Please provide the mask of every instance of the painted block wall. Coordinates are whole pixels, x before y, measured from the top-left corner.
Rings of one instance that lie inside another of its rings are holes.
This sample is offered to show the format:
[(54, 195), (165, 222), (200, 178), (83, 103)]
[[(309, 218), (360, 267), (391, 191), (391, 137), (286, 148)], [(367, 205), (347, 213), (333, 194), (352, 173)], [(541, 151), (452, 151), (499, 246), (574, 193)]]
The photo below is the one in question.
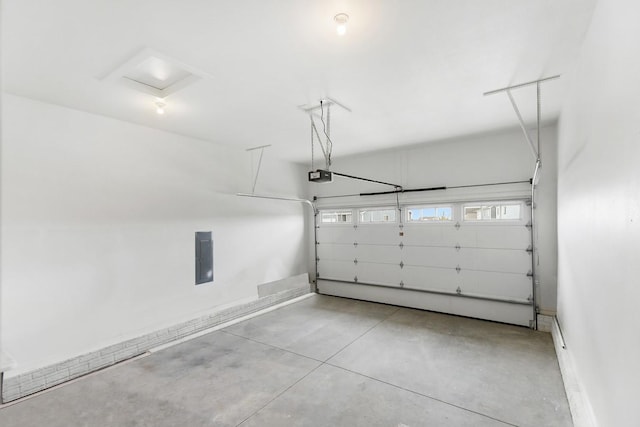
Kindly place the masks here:
[(559, 121), (558, 186), (558, 243), (559, 257), (558, 316), (569, 355), (580, 383), (582, 394), (588, 397), (597, 426), (638, 426), (637, 406), (640, 383), (640, 315), (638, 308), (640, 297), (640, 118), (640, 57), (638, 53), (640, 4), (636, 1), (608, 0), (598, 2), (575, 70), (565, 76), (572, 84)]
[[(471, 136), (349, 157), (339, 157), (339, 142), (334, 141), (334, 161), (331, 169), (338, 172), (399, 184), (407, 188), (416, 188), (463, 185), (528, 180), (533, 176), (535, 160), (521, 130), (511, 130), (496, 133)], [(554, 125), (542, 128), (541, 139), (543, 158), (543, 166), (537, 189), (537, 207), (536, 211), (538, 226), (536, 231), (538, 250), (536, 255), (538, 276), (540, 282), (538, 303), (542, 314), (555, 315), (557, 278), (556, 213), (556, 149), (557, 129)], [(392, 187), (335, 177), (332, 183), (321, 184), (309, 183), (310, 195), (322, 196), (393, 190)], [(421, 198), (433, 201), (460, 200), (485, 194), (488, 201), (496, 197), (496, 187), (489, 187), (471, 192), (449, 190), (445, 192), (407, 193), (399, 201)], [(376, 198), (341, 198), (320, 200), (320, 206), (356, 205), (365, 203), (386, 206), (395, 205), (395, 195)], [(530, 195), (530, 185), (525, 184), (500, 188), (500, 194)], [(518, 120), (514, 115), (514, 124)]]
[[(2, 295), (2, 345), (16, 360), (18, 367), (7, 375), (11, 376), (189, 320), (205, 313), (257, 298), (257, 285), (307, 272), (307, 210), (302, 204), (236, 197), (235, 192), (251, 192), (251, 157), (246, 151), (11, 95), (3, 96), (1, 273)], [(304, 167), (272, 159), (266, 152), (255, 191), (302, 197), (306, 191)], [(195, 286), (194, 235), (196, 231), (212, 231), (214, 240), (214, 282)]]

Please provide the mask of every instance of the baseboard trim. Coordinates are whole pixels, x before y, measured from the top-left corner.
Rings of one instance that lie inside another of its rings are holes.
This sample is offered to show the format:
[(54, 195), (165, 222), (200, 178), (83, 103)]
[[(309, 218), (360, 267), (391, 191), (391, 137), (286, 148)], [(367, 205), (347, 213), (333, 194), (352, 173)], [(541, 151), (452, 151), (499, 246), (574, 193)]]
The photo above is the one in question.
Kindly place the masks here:
[(10, 378), (5, 377), (2, 389), (1, 403), (8, 403), (42, 391), (138, 356), (149, 351), (174, 342), (186, 339), (195, 334), (203, 334), (211, 331), (216, 327), (229, 322), (255, 314), (310, 293), (309, 287), (297, 287), (268, 295), (246, 303), (224, 309), (218, 312), (191, 320), (92, 352)]
[(585, 395), (580, 382), (576, 374), (572, 357), (566, 346), (557, 318), (554, 315), (552, 325), (551, 332), (556, 353), (573, 421), (575, 427), (596, 427), (597, 425), (588, 397)]

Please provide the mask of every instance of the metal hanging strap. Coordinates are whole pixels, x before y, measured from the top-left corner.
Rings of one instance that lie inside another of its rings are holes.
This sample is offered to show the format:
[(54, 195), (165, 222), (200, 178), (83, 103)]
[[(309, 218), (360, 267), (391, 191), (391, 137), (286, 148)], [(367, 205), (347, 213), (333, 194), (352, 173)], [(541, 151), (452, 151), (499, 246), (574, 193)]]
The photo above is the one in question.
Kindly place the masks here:
[(527, 141), (528, 142), (533, 154), (536, 159), (539, 157), (538, 151), (535, 146), (533, 141), (526, 127), (518, 107), (512, 94), (510, 90), (507, 90), (506, 92), (516, 115), (522, 131), (524, 134)]
[(325, 159), (325, 168), (328, 170), (330, 166), (330, 158), (325, 147), (322, 142), (322, 140), (315, 125), (315, 123), (311, 114), (309, 116), (311, 121), (312, 137), (312, 148), (313, 146), (313, 134), (315, 134)]
[[(315, 170), (314, 147), (314, 138), (317, 139), (323, 153), (325, 160), (325, 169), (329, 171), (332, 161), (332, 149), (333, 145), (330, 134), (331, 130), (331, 106), (335, 105), (348, 112), (352, 110), (333, 98), (327, 97), (320, 100), (318, 104), (312, 105), (301, 105), (297, 107), (308, 114), (311, 122), (311, 148), (312, 150), (311, 169)], [(325, 136), (325, 141), (323, 144), (323, 138), (321, 138), (313, 117), (314, 113), (322, 122), (323, 127), (322, 129)], [(326, 121), (324, 117), (324, 109), (326, 105)], [(319, 116), (316, 110), (320, 110)]]
[[(252, 190), (252, 194), (255, 193), (255, 190), (257, 183), (260, 171), (263, 156), (264, 152), (264, 149), (269, 147), (272, 145), (268, 144), (270, 145), (266, 145), (250, 148), (245, 151), (252, 151), (252, 155), (254, 150), (260, 150), (260, 155), (255, 176), (252, 176), (253, 179)], [(252, 158), (252, 170), (253, 168), (253, 156)], [(253, 175), (253, 169), (252, 171), (252, 175)]]
[[(541, 83), (552, 80), (558, 79), (561, 75), (556, 75), (550, 77), (544, 78), (490, 91), (483, 94), (485, 96), (506, 92), (518, 119), (519, 124), (532, 151), (537, 163), (542, 161), (540, 153), (541, 149), (540, 144), (541, 114)], [(537, 131), (536, 144), (530, 135), (527, 129), (519, 109), (510, 91), (532, 85), (536, 85), (536, 108), (537, 124), (536, 122)]]

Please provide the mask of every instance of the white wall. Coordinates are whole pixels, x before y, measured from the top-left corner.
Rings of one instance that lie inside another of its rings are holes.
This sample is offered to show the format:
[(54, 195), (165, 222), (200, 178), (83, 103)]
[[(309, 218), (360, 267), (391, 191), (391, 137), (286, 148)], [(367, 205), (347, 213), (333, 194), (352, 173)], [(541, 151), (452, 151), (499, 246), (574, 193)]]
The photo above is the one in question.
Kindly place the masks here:
[[(526, 180), (532, 178), (535, 164), (535, 160), (521, 131), (514, 130), (437, 142), (406, 148), (335, 159), (331, 169), (338, 172), (399, 184), (407, 188), (450, 186)], [(541, 138), (543, 157), (543, 167), (537, 189), (538, 247), (538, 276), (540, 283), (538, 303), (542, 313), (555, 315), (557, 270), (556, 257), (556, 144), (557, 130), (555, 126), (543, 128)], [(400, 201), (419, 198), (433, 201), (466, 199), (470, 197), (491, 199), (500, 196), (504, 197), (530, 195), (530, 184), (481, 188), (463, 191), (449, 190), (442, 192), (407, 193), (401, 197)], [(392, 190), (392, 187), (335, 177), (334, 183), (320, 184), (310, 183), (310, 194), (320, 196)], [(367, 203), (395, 205), (395, 195), (382, 197), (321, 199), (319, 205), (332, 206)], [(518, 121), (514, 115), (514, 125)]]
[[(11, 376), (189, 319), (218, 307), (257, 297), (256, 285), (307, 272), (306, 235), (308, 208), (296, 203), (239, 198), (234, 193), (251, 191), (251, 158), (245, 151), (10, 95), (3, 96), (2, 183), (2, 343), (19, 364)], [(303, 196), (306, 190), (304, 168), (272, 159), (266, 151), (256, 192)], [(213, 231), (214, 243), (214, 283), (194, 285), (194, 231)]]
[(640, 85), (640, 58), (638, 54), (640, 3), (630, 0), (599, 1), (575, 71), (562, 77), (573, 83), (561, 116), (559, 130), (558, 179), (558, 221), (559, 265), (558, 313), (567, 348), (599, 426), (638, 426), (637, 406), (640, 383), (640, 261)]

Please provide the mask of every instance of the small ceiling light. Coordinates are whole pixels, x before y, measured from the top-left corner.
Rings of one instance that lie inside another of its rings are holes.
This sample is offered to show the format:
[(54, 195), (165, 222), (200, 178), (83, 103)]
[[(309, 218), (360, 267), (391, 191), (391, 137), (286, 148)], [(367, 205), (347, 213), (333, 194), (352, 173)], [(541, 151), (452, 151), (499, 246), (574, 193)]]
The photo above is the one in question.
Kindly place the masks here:
[(166, 112), (165, 111), (166, 103), (162, 100), (156, 100), (155, 104), (156, 106), (156, 110), (157, 114), (162, 115)]
[(347, 27), (347, 23), (349, 19), (348, 15), (344, 13), (340, 13), (334, 16), (334, 22), (335, 20), (337, 26), (336, 28), (337, 34), (341, 36), (345, 34), (346, 32)]

